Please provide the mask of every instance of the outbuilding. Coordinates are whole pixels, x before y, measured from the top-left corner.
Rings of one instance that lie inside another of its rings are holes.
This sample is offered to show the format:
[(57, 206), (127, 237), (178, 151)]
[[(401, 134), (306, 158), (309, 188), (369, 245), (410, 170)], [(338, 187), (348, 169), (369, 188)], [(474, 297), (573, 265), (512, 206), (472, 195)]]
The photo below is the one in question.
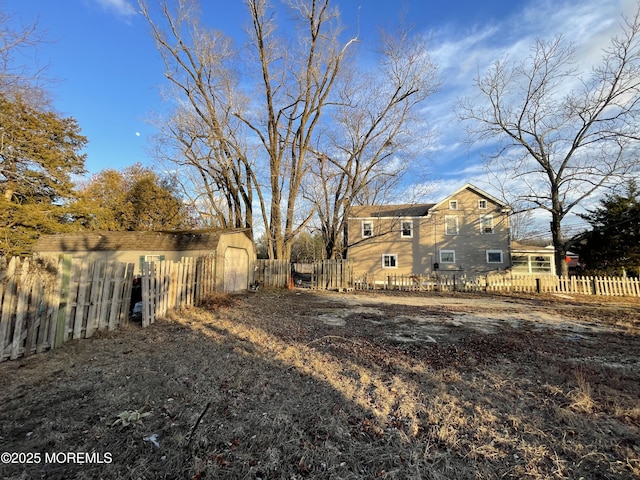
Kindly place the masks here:
[(36, 242), (33, 248), (34, 256), (47, 257), (57, 259), (64, 254), (71, 254), (74, 259), (90, 261), (110, 261), (135, 263), (135, 274), (140, 274), (143, 262), (164, 261), (179, 261), (184, 257), (196, 257), (214, 255), (216, 260), (215, 274), (217, 290), (227, 292), (245, 291), (253, 281), (253, 272), (256, 256), (255, 247), (248, 230), (242, 229), (204, 230), (175, 231), (77, 232), (42, 236)]

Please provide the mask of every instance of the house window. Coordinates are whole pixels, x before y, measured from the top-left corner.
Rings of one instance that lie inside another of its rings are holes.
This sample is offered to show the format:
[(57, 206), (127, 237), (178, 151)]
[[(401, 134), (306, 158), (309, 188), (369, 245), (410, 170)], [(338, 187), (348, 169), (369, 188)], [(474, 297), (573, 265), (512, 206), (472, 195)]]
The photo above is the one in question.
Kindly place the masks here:
[(455, 251), (453, 250), (440, 250), (439, 253), (439, 257), (440, 263), (455, 263)]
[(456, 235), (459, 233), (458, 228), (458, 217), (454, 215), (445, 215), (445, 235)]
[(479, 199), (478, 202), (478, 208), (481, 209), (487, 209), (487, 200), (483, 199)]
[(480, 217), (480, 230), (481, 234), (493, 234), (494, 232), (493, 221), (493, 216), (491, 215), (483, 215), (481, 216)]
[(402, 221), (401, 224), (401, 237), (404, 238), (412, 238), (413, 236), (413, 222), (411, 221)]
[(486, 253), (486, 259), (487, 263), (503, 263), (503, 254), (502, 250), (487, 250)]
[(449, 209), (452, 210), (458, 210), (458, 201), (456, 200), (450, 200), (449, 203)]
[(369, 221), (363, 221), (362, 224), (362, 237), (372, 237), (373, 235), (373, 222)]
[(139, 258), (139, 268), (140, 272), (142, 272), (144, 264), (145, 263), (155, 263), (165, 261), (165, 255), (160, 255), (154, 254), (156, 255), (141, 255)]
[(382, 268), (397, 268), (397, 255), (395, 254), (383, 254), (382, 257)]
[(512, 255), (512, 268), (514, 273), (524, 273), (528, 274), (537, 273), (541, 274), (546, 273), (552, 273), (552, 260), (551, 256), (536, 256), (533, 254)]

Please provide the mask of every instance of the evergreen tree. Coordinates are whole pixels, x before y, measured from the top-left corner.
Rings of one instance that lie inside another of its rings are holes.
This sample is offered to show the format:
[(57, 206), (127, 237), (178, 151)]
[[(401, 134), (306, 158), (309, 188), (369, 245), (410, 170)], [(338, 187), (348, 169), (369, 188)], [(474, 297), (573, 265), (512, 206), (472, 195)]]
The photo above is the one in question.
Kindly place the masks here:
[(636, 182), (631, 180), (628, 184), (624, 195), (610, 195), (602, 199), (598, 208), (590, 211), (588, 215), (580, 215), (591, 224), (592, 230), (586, 233), (583, 242), (577, 248), (582, 261), (586, 264), (588, 270), (592, 272), (612, 274), (619, 273), (622, 269), (640, 275), (640, 191)]
[(82, 191), (83, 200), (79, 204), (78, 210), (84, 211), (82, 221), (86, 228), (97, 230), (120, 231), (140, 231), (165, 230), (189, 227), (190, 223), (187, 211), (175, 187), (168, 178), (161, 177), (151, 170), (138, 163), (121, 171), (110, 169), (104, 170), (93, 176)]
[(19, 94), (12, 96), (0, 92), (0, 212), (0, 254), (7, 256), (26, 254), (30, 252), (30, 245), (41, 234), (63, 231), (69, 228), (69, 204), (75, 197), (72, 176), (82, 174), (84, 170), (85, 154), (79, 153), (88, 140), (82, 135), (75, 119), (62, 117), (55, 111), (36, 107)]

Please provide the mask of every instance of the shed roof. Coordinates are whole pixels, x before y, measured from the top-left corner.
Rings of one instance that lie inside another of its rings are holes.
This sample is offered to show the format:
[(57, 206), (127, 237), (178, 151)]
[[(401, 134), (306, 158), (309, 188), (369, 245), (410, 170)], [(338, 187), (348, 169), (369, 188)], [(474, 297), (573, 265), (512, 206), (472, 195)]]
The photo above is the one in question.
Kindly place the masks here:
[(513, 253), (553, 253), (553, 251), (550, 252), (548, 248), (543, 246), (515, 241), (511, 241), (511, 249)]
[(351, 217), (358, 218), (385, 217), (417, 217), (426, 216), (430, 210), (435, 204), (430, 203), (428, 204), (411, 204), (389, 205), (381, 205), (355, 206), (351, 208)]
[(215, 249), (222, 235), (230, 233), (242, 233), (246, 234), (246, 230), (240, 229), (236, 230), (207, 230), (151, 232), (147, 231), (125, 232), (114, 232), (110, 231), (96, 232), (77, 232), (42, 236), (35, 242), (33, 252), (51, 252), (136, 250), (155, 251), (181, 251), (211, 249)]

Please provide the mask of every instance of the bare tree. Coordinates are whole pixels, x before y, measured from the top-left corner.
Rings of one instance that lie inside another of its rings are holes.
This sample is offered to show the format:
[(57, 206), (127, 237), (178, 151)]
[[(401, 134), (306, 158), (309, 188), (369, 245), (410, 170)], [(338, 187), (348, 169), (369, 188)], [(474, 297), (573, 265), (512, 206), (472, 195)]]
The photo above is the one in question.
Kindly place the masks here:
[(333, 128), (327, 130), (314, 150), (317, 161), (312, 163), (312, 175), (305, 190), (306, 197), (315, 205), (327, 258), (343, 255), (346, 244), (340, 241), (352, 204), (373, 204), (390, 194), (401, 179), (409, 164), (414, 146), (424, 146), (428, 139), (426, 134), (417, 134), (427, 131), (418, 119), (418, 108), (438, 89), (437, 70), (429, 55), (425, 38), (411, 35), (405, 30), (393, 35), (382, 34), (378, 54), (380, 60), (375, 70), (367, 73), (358, 72), (345, 78), (340, 87), (339, 100), (333, 110)]
[[(223, 198), (228, 210), (220, 217), (243, 218), (246, 227), (253, 227), (252, 212), (255, 193), (267, 236), (269, 253), (272, 258), (289, 258), (294, 237), (312, 219), (313, 207), (303, 211), (300, 202), (300, 189), (308, 168), (308, 153), (349, 47), (356, 39), (339, 42), (340, 29), (337, 10), (330, 8), (329, 0), (289, 0), (284, 2), (297, 23), (297, 38), (289, 39), (278, 31), (275, 13), (266, 0), (245, 0), (250, 19), (249, 51), (243, 54), (250, 59), (243, 64), (240, 54), (231, 51), (230, 44), (222, 34), (209, 32), (199, 26), (194, 1), (176, 0), (177, 8), (172, 12), (168, 0), (162, 0), (160, 20), (156, 20), (145, 4), (140, 6), (151, 27), (154, 37), (167, 66), (166, 76), (180, 94), (181, 102), (176, 114), (165, 126), (165, 133), (172, 139), (173, 159), (198, 171), (209, 191), (210, 200)], [(256, 84), (240, 83), (236, 73), (243, 68), (243, 80), (256, 79)], [(250, 89), (251, 93), (243, 96), (243, 89)]]
[[(29, 23), (18, 22), (9, 14), (0, 10), (0, 93), (11, 98), (18, 97), (36, 107), (40, 107), (44, 105), (49, 105), (49, 95), (46, 89), (47, 85), (52, 81), (49, 77), (45, 76), (46, 67), (37, 64), (35, 54), (38, 46), (47, 42), (43, 31), (39, 30), (37, 22)], [(30, 58), (27, 63), (24, 58)]]
[(253, 228), (253, 192), (257, 185), (252, 163), (247, 156), (241, 124), (234, 115), (235, 110), (245, 107), (233, 64), (237, 57), (229, 39), (219, 32), (211, 32), (199, 25), (197, 4), (188, 0), (177, 0), (175, 11), (171, 10), (169, 2), (161, 2), (160, 20), (154, 22), (150, 11), (143, 2), (141, 8), (151, 27), (153, 35), (166, 66), (165, 76), (170, 82), (169, 97), (177, 99), (172, 115), (161, 123), (157, 155), (172, 162), (179, 173), (178, 177), (196, 206), (206, 204), (206, 211), (198, 209), (205, 218), (205, 223), (229, 227)]
[(496, 141), (501, 145), (490, 161), (494, 168), (500, 169), (514, 180), (511, 187), (517, 192), (519, 200), (526, 201), (531, 207), (544, 209), (551, 214), (551, 230), (558, 273), (567, 275), (566, 252), (572, 242), (563, 235), (563, 221), (569, 212), (603, 188), (617, 182), (637, 165), (637, 144), (640, 134), (638, 121), (640, 94), (640, 7), (633, 18), (624, 18), (620, 36), (612, 38), (610, 46), (604, 50), (602, 60), (588, 75), (578, 69), (575, 46), (566, 44), (561, 36), (552, 41), (537, 41), (530, 56), (521, 62), (511, 60), (497, 61), (483, 77), (476, 78), (479, 97), (461, 100), (458, 111), (461, 118), (473, 121), (472, 134), (476, 139)]
[(299, 36), (296, 40), (297, 48), (286, 44), (275, 36), (276, 29), (265, 0), (247, 0), (252, 19), (254, 52), (259, 62), (262, 79), (262, 92), (265, 109), (252, 117), (244, 115), (240, 117), (259, 139), (269, 158), (270, 187), (271, 201), (268, 228), (272, 258), (289, 257), (294, 238), (312, 218), (313, 209), (309, 210), (299, 221), (295, 223), (301, 186), (308, 169), (307, 155), (313, 143), (316, 129), (330, 100), (330, 95), (340, 72), (348, 49), (357, 40), (353, 37), (342, 44), (339, 39), (341, 31), (338, 11), (330, 7), (330, 0), (290, 0), (286, 2), (297, 18)]

